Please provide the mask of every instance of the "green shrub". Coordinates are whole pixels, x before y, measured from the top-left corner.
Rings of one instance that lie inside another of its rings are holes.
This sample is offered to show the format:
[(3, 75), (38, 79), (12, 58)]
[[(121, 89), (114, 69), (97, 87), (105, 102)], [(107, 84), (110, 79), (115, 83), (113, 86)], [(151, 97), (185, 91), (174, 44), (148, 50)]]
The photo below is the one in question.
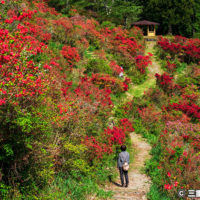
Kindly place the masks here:
[(56, 199), (69, 200), (73, 199), (74, 200), (84, 200), (91, 195), (95, 195), (97, 197), (107, 199), (109, 196), (110, 198), (112, 194), (111, 192), (107, 192), (99, 188), (97, 184), (94, 181), (94, 180), (89, 177), (84, 177), (82, 176), (78, 181), (62, 174), (59, 174), (56, 178), (54, 182), (47, 188), (45, 192), (42, 193), (38, 199), (45, 200), (52, 200)]
[(180, 73), (184, 71), (187, 66), (187, 64), (186, 63), (176, 62), (175, 63), (177, 68), (176, 69), (177, 72)]
[(147, 198), (150, 200), (170, 200), (172, 199), (166, 196), (168, 195), (164, 194), (161, 194), (161, 193), (157, 185), (155, 184), (153, 184), (150, 189), (149, 193), (147, 194)]
[(131, 68), (127, 71), (128, 76), (129, 74), (129, 79), (130, 77), (133, 84), (140, 84), (144, 83), (147, 78), (146, 72), (145, 74), (141, 74), (139, 70), (138, 70), (133, 67)]
[(195, 38), (199, 38), (200, 40), (200, 32), (195, 32), (193, 37)]
[(185, 86), (190, 85), (192, 84), (197, 85), (198, 84), (198, 80), (195, 79), (191, 77), (186, 77), (185, 75), (181, 75), (181, 77), (180, 75), (176, 81), (176, 83), (183, 87), (187, 87)]
[[(4, 199), (21, 199), (20, 195), (21, 196), (28, 194), (30, 195), (38, 192), (42, 188), (48, 184), (52, 179), (54, 174), (53, 163), (53, 159), (49, 156), (49, 152), (47, 146), (46, 140), (52, 131), (48, 124), (48, 117), (46, 120), (44, 116), (40, 116), (36, 114), (42, 110), (39, 108), (34, 110), (33, 108), (29, 107), (25, 109), (19, 109), (21, 108), (16, 106), (14, 109), (10, 104), (5, 110), (1, 109), (1, 131), (0, 133), (3, 140), (3, 144), (0, 148), (0, 160), (1, 164), (0, 169), (2, 177), (1, 183), (0, 196), (3, 199), (6, 195), (6, 188), (11, 188), (8, 195), (10, 195)], [(10, 112), (10, 115), (2, 114)], [(45, 116), (45, 110), (43, 110), (44, 114)]]
[(101, 27), (106, 28), (108, 28), (112, 30), (114, 28), (115, 28), (116, 25), (113, 23), (109, 21), (103, 21), (101, 25)]
[(86, 68), (85, 72), (87, 73), (91, 72), (92, 73), (101, 73), (112, 74), (112, 71), (109, 65), (105, 60), (98, 58), (93, 58), (89, 59), (89, 60), (86, 66), (84, 67)]

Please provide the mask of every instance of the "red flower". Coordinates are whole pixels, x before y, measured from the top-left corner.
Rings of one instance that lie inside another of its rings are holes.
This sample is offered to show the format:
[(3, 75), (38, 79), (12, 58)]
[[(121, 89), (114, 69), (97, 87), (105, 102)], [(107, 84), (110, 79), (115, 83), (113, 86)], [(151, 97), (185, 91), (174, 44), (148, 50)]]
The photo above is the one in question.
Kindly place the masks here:
[(168, 177), (171, 177), (171, 173), (169, 171), (167, 174)]

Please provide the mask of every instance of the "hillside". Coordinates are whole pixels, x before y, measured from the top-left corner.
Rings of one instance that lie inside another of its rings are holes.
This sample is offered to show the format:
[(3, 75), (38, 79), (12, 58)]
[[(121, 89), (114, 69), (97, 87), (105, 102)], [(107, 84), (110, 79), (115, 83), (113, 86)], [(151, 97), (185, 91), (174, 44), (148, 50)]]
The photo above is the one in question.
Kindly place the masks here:
[[(0, 7), (0, 132), (0, 199), (5, 200), (36, 200), (72, 199), (83, 200), (92, 198), (101, 199), (107, 199), (112, 198), (112, 192), (107, 190), (104, 185), (108, 183), (108, 177), (115, 177), (116, 160), (122, 144), (126, 144), (129, 149), (141, 147), (131, 140), (132, 132), (140, 134), (152, 145), (152, 157), (145, 165), (145, 173), (151, 177), (152, 183), (149, 193), (144, 195), (153, 200), (177, 198), (177, 188), (190, 189), (197, 189), (200, 185), (199, 175), (200, 169), (200, 156), (199, 152), (200, 132), (199, 122), (200, 116), (199, 86), (200, 40), (178, 36), (169, 38), (159, 37), (156, 45), (149, 50), (144, 41), (142, 30), (136, 26), (126, 30), (123, 26), (116, 26), (111, 23), (101, 23), (91, 17), (79, 14), (74, 7), (66, 14), (62, 14), (47, 4), (48, 1), (18, 1), (12, 0), (6, 1), (0, 0)], [(134, 157), (134, 149), (130, 153)]]

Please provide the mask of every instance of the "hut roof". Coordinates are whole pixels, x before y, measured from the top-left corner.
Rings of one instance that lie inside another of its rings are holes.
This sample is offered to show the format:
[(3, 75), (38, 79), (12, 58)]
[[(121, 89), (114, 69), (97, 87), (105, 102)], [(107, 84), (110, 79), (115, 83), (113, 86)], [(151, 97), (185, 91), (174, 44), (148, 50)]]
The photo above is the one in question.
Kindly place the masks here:
[(132, 24), (135, 25), (159, 25), (159, 23), (155, 22), (148, 21), (146, 20), (141, 20), (143, 21), (139, 21)]

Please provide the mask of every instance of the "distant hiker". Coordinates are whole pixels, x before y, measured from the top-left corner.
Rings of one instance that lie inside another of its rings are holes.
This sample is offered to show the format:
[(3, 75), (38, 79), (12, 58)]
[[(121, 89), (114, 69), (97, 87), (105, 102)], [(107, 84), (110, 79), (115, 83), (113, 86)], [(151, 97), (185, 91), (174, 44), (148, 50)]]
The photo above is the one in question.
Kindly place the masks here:
[(123, 78), (123, 67), (119, 67), (121, 68), (121, 71), (119, 75), (120, 78)]
[[(121, 183), (121, 187), (128, 187), (129, 181), (128, 176), (129, 160), (129, 154), (126, 150), (126, 146), (124, 145), (122, 145), (121, 147), (121, 151), (123, 152), (120, 152), (118, 158), (117, 167), (119, 168)], [(125, 176), (126, 186), (124, 183), (124, 175)]]

